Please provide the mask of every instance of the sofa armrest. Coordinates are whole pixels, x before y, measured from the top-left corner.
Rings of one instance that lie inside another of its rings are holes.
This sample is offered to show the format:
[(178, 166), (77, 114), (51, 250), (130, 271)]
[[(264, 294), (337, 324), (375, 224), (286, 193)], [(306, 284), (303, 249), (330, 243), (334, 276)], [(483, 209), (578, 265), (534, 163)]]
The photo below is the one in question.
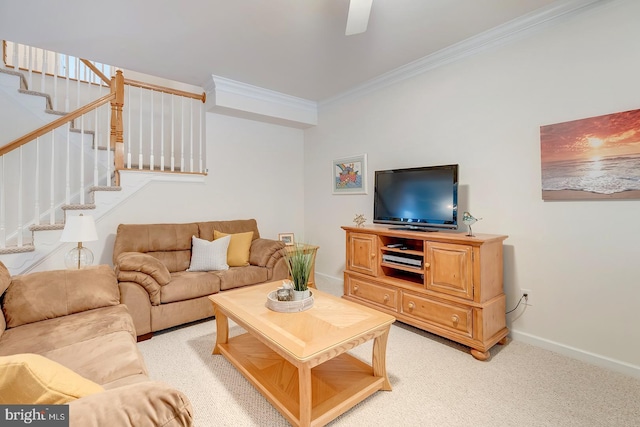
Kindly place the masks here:
[(279, 259), (283, 257), (282, 250), (285, 246), (284, 242), (270, 239), (257, 238), (252, 241), (250, 249), (250, 264), (262, 267), (273, 268), (273, 267)]
[(170, 273), (164, 264), (159, 260), (150, 255), (137, 252), (125, 252), (116, 257), (115, 271), (119, 282), (133, 282), (138, 284), (145, 288), (153, 305), (160, 305), (160, 288), (170, 282), (171, 278)]
[(162, 426), (166, 427), (191, 426), (193, 421), (192, 407), (188, 399), (184, 394), (164, 383), (156, 381), (145, 381), (108, 390), (78, 399), (69, 403), (70, 426), (96, 427), (107, 426)]

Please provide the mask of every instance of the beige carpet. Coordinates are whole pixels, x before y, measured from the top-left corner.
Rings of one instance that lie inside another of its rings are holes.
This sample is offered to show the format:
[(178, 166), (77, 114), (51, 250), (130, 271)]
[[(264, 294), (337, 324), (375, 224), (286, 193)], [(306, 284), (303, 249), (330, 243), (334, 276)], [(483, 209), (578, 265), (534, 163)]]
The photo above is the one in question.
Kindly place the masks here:
[[(333, 421), (330, 426), (586, 426), (640, 426), (640, 380), (600, 368), (516, 341), (494, 347), (490, 361), (480, 362), (471, 357), (466, 348), (414, 328), (395, 322), (390, 333), (387, 356), (387, 368), (393, 388), (392, 392), (378, 392)], [(197, 426), (288, 426), (288, 422), (223, 357), (211, 354), (215, 337), (215, 321), (207, 321), (157, 334), (150, 340), (139, 344), (152, 378), (164, 381), (183, 391), (192, 401)], [(369, 342), (355, 349), (350, 353), (370, 362), (372, 346)], [(230, 336), (243, 332), (239, 326), (232, 325)]]

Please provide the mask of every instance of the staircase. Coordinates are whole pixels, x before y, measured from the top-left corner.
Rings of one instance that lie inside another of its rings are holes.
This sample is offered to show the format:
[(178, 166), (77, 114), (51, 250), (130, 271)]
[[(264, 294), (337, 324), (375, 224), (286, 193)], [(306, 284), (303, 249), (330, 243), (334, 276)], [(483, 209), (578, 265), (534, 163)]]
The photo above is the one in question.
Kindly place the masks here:
[[(147, 83), (125, 79), (120, 69), (110, 80), (102, 72), (104, 65), (12, 43), (3, 42), (4, 63), (0, 71), (0, 206), (0, 259), (14, 275), (25, 272), (61, 246), (59, 238), (67, 216), (73, 211), (89, 211), (96, 220), (151, 181), (161, 179), (160, 175), (170, 176), (174, 180), (193, 180), (206, 174), (204, 132), (204, 94), (195, 94)], [(92, 71), (96, 76), (86, 77)]]

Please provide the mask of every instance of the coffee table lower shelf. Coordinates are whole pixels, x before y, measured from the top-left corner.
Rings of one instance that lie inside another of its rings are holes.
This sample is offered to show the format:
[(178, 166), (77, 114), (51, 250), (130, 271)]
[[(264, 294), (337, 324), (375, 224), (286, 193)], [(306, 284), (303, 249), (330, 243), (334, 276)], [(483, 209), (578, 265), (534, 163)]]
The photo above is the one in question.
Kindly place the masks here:
[[(218, 343), (216, 349), (240, 371), (294, 427), (302, 425), (300, 418), (300, 389), (298, 368), (254, 337), (247, 333), (229, 339), (227, 343)], [(311, 426), (322, 426), (384, 387), (385, 378), (374, 376), (373, 367), (347, 353), (343, 353), (311, 369)]]

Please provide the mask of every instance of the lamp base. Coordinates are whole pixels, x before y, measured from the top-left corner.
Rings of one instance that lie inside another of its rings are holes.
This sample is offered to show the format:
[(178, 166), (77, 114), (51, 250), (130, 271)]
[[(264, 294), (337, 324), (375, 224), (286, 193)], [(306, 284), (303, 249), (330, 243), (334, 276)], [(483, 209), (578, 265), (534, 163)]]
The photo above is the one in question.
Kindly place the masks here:
[(72, 249), (65, 255), (65, 265), (67, 269), (81, 269), (86, 267), (92, 265), (94, 260), (94, 256), (92, 252), (87, 248), (80, 245)]

